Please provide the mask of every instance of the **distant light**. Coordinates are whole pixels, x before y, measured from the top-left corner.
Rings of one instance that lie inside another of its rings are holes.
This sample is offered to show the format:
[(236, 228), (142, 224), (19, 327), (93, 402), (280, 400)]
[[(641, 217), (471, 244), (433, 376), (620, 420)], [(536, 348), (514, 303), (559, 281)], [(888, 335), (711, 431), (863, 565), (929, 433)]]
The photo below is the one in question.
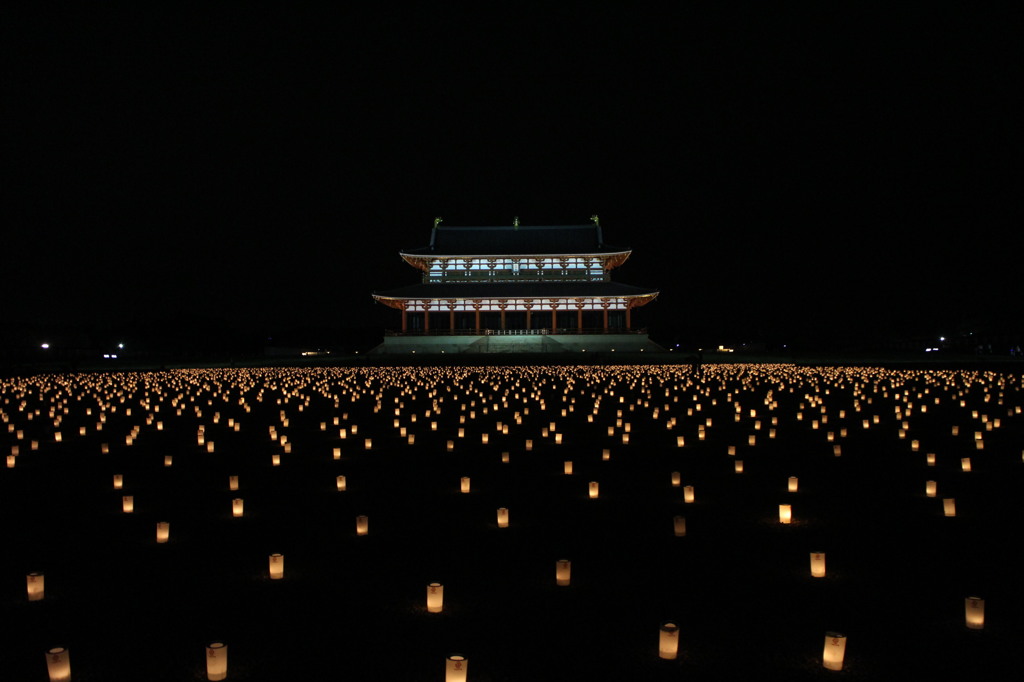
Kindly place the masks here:
[(944, 342), (946, 340), (945, 337), (939, 337), (940, 342)]
[(111, 354), (111, 356), (109, 356), (113, 359), (117, 359), (118, 356), (115, 354)]
[(938, 351), (940, 349), (933, 347), (928, 347), (930, 348), (926, 348), (925, 351), (926, 352)]
[(103, 354), (103, 358), (108, 359), (111, 357), (110, 354)]
[(123, 349), (124, 348), (124, 344), (122, 343), (118, 343), (117, 345), (119, 349)]
[(44, 349), (48, 349), (50, 348), (50, 344), (45, 342), (41, 344), (41, 348)]

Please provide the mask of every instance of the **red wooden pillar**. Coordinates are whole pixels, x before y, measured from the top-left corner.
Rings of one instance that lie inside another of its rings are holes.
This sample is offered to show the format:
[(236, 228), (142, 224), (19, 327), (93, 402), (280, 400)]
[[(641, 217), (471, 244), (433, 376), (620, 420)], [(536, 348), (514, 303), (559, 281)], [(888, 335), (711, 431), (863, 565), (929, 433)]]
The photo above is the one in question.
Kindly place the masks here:
[(531, 309), (527, 307), (526, 314), (526, 328), (529, 329), (531, 328)]
[(583, 325), (583, 313), (582, 306), (577, 306), (577, 333), (582, 333)]
[(606, 304), (603, 308), (603, 331), (606, 332), (608, 331), (608, 307)]
[(480, 334), (480, 307), (475, 305), (475, 330), (476, 334)]
[(455, 328), (455, 312), (453, 307), (449, 307), (449, 327), (450, 331), (454, 332)]
[(500, 306), (500, 326), (501, 330), (506, 330), (506, 306)]
[(403, 333), (407, 332), (408, 328), (407, 323), (407, 311), (404, 303), (401, 308), (401, 329)]
[(424, 331), (429, 333), (430, 328), (429, 307), (425, 307), (424, 312)]
[(625, 312), (626, 316), (626, 329), (629, 330), (631, 329), (631, 302), (627, 301), (626, 310)]
[(556, 329), (557, 325), (557, 309), (554, 307), (552, 307), (551, 312), (551, 332), (554, 333)]

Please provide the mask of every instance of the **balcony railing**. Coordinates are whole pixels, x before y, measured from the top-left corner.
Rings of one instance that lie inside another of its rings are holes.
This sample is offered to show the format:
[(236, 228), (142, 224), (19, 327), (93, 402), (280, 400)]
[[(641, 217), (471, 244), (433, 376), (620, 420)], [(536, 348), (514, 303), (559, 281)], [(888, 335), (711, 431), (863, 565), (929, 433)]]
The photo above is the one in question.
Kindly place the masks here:
[(597, 328), (569, 329), (571, 328), (511, 329), (502, 330), (498, 329), (457, 329), (453, 330), (444, 328), (440, 329), (399, 331), (401, 330), (385, 330), (385, 336), (522, 336), (545, 335), (595, 335), (618, 334), (646, 334), (648, 329)]

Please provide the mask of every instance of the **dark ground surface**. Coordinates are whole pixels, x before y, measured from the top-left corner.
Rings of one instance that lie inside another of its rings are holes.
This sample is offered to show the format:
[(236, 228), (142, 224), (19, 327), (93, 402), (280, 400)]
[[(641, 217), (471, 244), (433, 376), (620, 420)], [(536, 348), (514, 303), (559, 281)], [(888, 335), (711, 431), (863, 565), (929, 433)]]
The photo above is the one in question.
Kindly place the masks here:
[[(74, 680), (203, 680), (205, 643), (219, 639), (229, 644), (229, 680), (442, 680), (445, 655), (468, 655), (470, 681), (553, 680), (801, 679), (995, 678), (1014, 657), (1024, 631), (1019, 530), (1024, 522), (1024, 415), (1010, 413), (1024, 402), (1020, 376), (975, 372), (785, 369), (708, 366), (700, 388), (689, 383), (690, 368), (578, 368), (564, 404), (566, 379), (538, 368), (486, 380), (469, 371), (417, 369), (400, 378), (394, 369), (258, 370), (241, 406), (231, 370), (91, 377), (95, 390), (69, 383), (59, 444), (47, 412), (56, 390), (24, 394), (7, 383), (0, 408), (25, 434), (16, 468), (0, 470), (3, 612), (14, 631), (0, 642), (0, 679), (47, 680), (43, 652), (54, 645), (69, 648)], [(827, 629), (848, 635), (846, 667), (839, 674), (823, 670), (820, 658)], [(681, 625), (679, 659), (657, 658), (657, 627), (671, 618)], [(986, 626), (978, 632), (964, 627), (964, 597), (986, 598)], [(271, 467), (270, 423), (295, 444), (280, 467)], [(426, 613), (425, 585), (433, 580), (445, 584), (445, 612)], [(45, 572), (46, 599), (26, 602), (25, 573)], [(631, 429), (629, 446), (605, 434), (620, 408)], [(97, 433), (97, 401), (86, 393), (101, 392), (118, 408)], [(669, 474), (677, 469), (696, 490), (696, 503), (685, 505)], [(400, 419), (418, 438), (412, 447), (393, 428), (395, 397), (405, 402)], [(285, 554), (285, 580), (269, 581), (266, 558), (274, 551)], [(559, 557), (572, 560), (572, 586), (555, 587), (554, 564)], [(828, 577), (809, 577), (810, 551), (827, 552)], [(359, 427), (358, 436), (339, 440), (336, 427), (319, 428), (334, 417)], [(983, 452), (972, 444), (983, 415), (1002, 424), (985, 434)], [(352, 396), (350, 378), (370, 372), (373, 391)], [(814, 431), (810, 422), (822, 413), (806, 396), (822, 398), (830, 421)], [(425, 419), (431, 389), (444, 399), (441, 415)], [(540, 433), (551, 420), (566, 437), (560, 447)], [(155, 544), (155, 523), (171, 522), (171, 542)], [(195, 444), (200, 424), (217, 447), (212, 455)], [(792, 503), (795, 523), (779, 525), (777, 504)], [(958, 517), (943, 517), (941, 497), (956, 497)], [(673, 537), (672, 516), (686, 516), (688, 536)], [(370, 535), (355, 536), (355, 516), (369, 515)], [(512, 526), (498, 529), (494, 510), (509, 507)], [(135, 496), (136, 513), (121, 514), (121, 492)], [(230, 499), (244, 497), (246, 516), (231, 518)], [(22, 400), (43, 411), (31, 421), (17, 408)], [(897, 398), (913, 403), (913, 414), (895, 417)], [(924, 497), (925, 479), (938, 481), (938, 499)], [(586, 498), (590, 479), (601, 482), (600, 499)], [(478, 390), (500, 406), (484, 415)], [(125, 474), (125, 491), (112, 490), (111, 474)], [(472, 477), (472, 493), (459, 494), (459, 476)], [(697, 440), (697, 425), (711, 417), (706, 441)], [(835, 431), (843, 456), (833, 456), (828, 430)], [(227, 490), (229, 473), (242, 478), (238, 494)], [(142, 427), (134, 446), (123, 445), (133, 425)], [(19, 441), (3, 427), (3, 453)], [(800, 476), (800, 492), (785, 491), (790, 475)], [(511, 424), (508, 437), (494, 434), (497, 420)], [(177, 417), (170, 401), (181, 392), (184, 411)], [(348, 476), (348, 491), (334, 489), (337, 474)], [(860, 421), (877, 414), (881, 422), (865, 431)], [(562, 475), (564, 459), (575, 461), (575, 475)], [(593, 395), (605, 395), (592, 425)], [(925, 451), (937, 453), (937, 467), (925, 466)], [(767, 438), (772, 416), (778, 417), (777, 438)], [(140, 406), (148, 376), (150, 410)], [(960, 471), (963, 456), (972, 457), (973, 472)], [(733, 459), (744, 460), (744, 474), (734, 474)], [(229, 417), (241, 422), (239, 433), (227, 429)], [(363, 437), (374, 438), (374, 450), (362, 450)], [(467, 437), (455, 438), (463, 414)], [(512, 413), (529, 409), (518, 427)], [(144, 418), (159, 403), (153, 426)], [(779, 406), (764, 405), (769, 390)], [(545, 411), (530, 395), (546, 397)]]

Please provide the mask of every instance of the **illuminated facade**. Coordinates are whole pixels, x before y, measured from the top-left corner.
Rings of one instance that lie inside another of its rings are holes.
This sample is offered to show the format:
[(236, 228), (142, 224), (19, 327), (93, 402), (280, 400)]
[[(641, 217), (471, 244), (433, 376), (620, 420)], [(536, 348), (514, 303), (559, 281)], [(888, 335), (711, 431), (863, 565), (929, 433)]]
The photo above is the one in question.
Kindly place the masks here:
[(631, 333), (633, 309), (651, 302), (659, 292), (611, 281), (610, 271), (624, 262), (632, 251), (604, 245), (601, 227), (594, 216), (592, 224), (563, 226), (513, 226), (467, 227), (442, 227), (436, 220), (428, 246), (399, 252), (403, 259), (422, 273), (421, 283), (373, 294), (374, 300), (401, 311), (401, 333), (405, 335), (495, 335)]

